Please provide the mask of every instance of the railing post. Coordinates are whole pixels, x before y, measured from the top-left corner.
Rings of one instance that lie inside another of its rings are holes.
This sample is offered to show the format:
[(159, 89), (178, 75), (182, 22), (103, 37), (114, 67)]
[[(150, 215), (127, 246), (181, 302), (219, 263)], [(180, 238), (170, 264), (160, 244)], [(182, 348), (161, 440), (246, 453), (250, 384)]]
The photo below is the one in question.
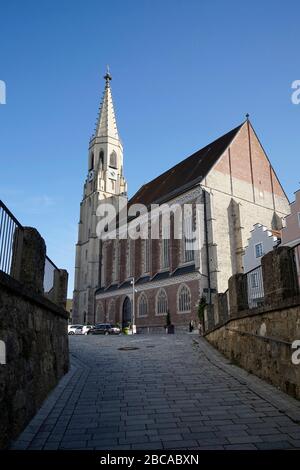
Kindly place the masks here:
[(14, 233), (12, 247), (12, 259), (10, 271), (10, 276), (19, 281), (20, 279), (21, 261), (23, 246), (23, 241), (24, 233), (23, 228), (19, 227), (16, 227)]
[(53, 298), (53, 302), (60, 307), (64, 309), (66, 309), (67, 294), (68, 282), (68, 273), (66, 270), (62, 269), (56, 269), (54, 272)]
[(212, 299), (213, 311), (213, 318), (214, 326), (218, 325), (220, 321), (220, 317), (219, 300), (219, 295), (221, 294), (215, 294), (213, 300)]
[(215, 324), (223, 324), (227, 321), (228, 317), (227, 297), (226, 293), (219, 293), (215, 295), (214, 300), (214, 308), (215, 320)]
[(209, 330), (213, 328), (214, 328), (215, 324), (214, 312), (214, 308), (213, 304), (207, 304), (204, 311), (204, 327), (205, 331)]
[(293, 297), (299, 294), (299, 286), (297, 276), (297, 272), (293, 250), (288, 247), (283, 246), (276, 248), (262, 257), (262, 271), (264, 288), (265, 302), (267, 304), (272, 304), (290, 297)]
[(238, 315), (239, 312), (248, 308), (248, 300), (247, 281), (247, 277), (243, 274), (239, 273), (234, 275), (229, 278), (229, 295), (230, 313), (230, 317), (234, 317)]
[(46, 251), (46, 246), (44, 240), (36, 229), (29, 227), (23, 227), (23, 239), (22, 248), (17, 255), (18, 260), (15, 265), (19, 271), (18, 280), (22, 283), (40, 293), (43, 293), (43, 284), (45, 263)]

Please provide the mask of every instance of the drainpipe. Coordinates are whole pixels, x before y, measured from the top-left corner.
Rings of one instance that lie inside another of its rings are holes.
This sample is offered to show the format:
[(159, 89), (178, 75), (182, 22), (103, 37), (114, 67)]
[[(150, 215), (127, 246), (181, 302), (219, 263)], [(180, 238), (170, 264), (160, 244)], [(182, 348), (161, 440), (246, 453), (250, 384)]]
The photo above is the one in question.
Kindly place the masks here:
[(202, 191), (204, 203), (204, 229), (205, 235), (206, 255), (207, 274), (208, 288), (208, 304), (211, 304), (211, 288), (210, 267), (209, 249), (208, 240), (208, 232), (207, 211), (207, 201), (206, 192), (203, 188)]

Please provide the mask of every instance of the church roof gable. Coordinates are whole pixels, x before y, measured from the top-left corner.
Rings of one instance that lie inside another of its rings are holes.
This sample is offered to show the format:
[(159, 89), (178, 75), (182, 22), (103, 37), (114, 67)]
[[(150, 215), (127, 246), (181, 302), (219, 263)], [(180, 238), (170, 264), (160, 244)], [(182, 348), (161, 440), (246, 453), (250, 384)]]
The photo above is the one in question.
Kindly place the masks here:
[(230, 144), (239, 131), (243, 124), (232, 130), (193, 154), (177, 164), (151, 181), (142, 186), (132, 198), (131, 198), (129, 205), (141, 203), (147, 205), (158, 202), (168, 196), (174, 195), (190, 188), (203, 180)]

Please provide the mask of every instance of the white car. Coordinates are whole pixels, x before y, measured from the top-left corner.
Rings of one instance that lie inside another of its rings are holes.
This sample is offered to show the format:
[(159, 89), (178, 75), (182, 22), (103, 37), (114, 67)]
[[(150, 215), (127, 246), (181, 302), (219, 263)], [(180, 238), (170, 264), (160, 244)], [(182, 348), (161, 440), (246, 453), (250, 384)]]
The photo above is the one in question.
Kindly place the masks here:
[(71, 335), (77, 334), (79, 333), (75, 331), (83, 328), (83, 325), (77, 324), (74, 325), (68, 325), (68, 334)]
[(82, 329), (82, 334), (87, 335), (91, 329), (95, 328), (94, 327), (93, 325), (84, 325)]

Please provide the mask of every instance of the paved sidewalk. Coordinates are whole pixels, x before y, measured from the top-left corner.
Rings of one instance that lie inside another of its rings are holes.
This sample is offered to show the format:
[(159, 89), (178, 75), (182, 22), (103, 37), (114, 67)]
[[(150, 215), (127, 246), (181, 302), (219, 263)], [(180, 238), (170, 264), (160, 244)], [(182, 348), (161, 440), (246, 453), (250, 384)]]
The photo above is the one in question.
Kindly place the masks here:
[[(296, 401), (262, 381), (231, 364), (202, 339), (193, 335), (144, 335), (112, 337), (94, 336), (76, 336), (70, 338), (72, 368), (48, 398), (39, 412), (12, 446), (13, 449), (95, 449), (99, 450), (160, 449), (300, 449), (300, 402)], [(120, 347), (134, 347), (139, 349), (120, 351)]]

